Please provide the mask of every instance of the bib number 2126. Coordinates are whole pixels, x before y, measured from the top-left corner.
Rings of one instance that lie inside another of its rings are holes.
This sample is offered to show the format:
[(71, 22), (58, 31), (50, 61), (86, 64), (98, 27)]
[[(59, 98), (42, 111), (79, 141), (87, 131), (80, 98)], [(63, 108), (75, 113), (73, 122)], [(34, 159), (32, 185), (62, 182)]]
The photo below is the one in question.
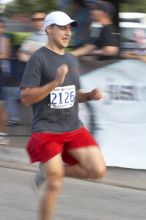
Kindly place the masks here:
[(50, 94), (50, 108), (61, 109), (69, 108), (73, 106), (74, 105), (75, 97), (75, 86), (73, 85), (69, 85), (71, 86), (56, 87)]

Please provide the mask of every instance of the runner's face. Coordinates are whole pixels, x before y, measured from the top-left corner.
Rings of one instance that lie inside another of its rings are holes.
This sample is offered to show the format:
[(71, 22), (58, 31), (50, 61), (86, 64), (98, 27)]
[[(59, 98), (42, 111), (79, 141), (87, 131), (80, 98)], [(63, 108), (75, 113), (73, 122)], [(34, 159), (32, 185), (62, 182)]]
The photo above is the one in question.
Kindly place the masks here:
[(61, 26), (56, 25), (52, 25), (50, 34), (51, 36), (52, 41), (59, 47), (62, 48), (66, 48), (69, 44), (72, 34), (72, 27), (71, 25)]

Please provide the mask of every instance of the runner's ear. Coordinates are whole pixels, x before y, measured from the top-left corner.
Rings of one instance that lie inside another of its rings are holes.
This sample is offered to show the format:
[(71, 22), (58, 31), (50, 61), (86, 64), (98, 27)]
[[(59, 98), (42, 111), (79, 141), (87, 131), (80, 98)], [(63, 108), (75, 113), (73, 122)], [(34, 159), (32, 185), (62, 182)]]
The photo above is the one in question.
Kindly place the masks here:
[(47, 36), (49, 34), (51, 29), (52, 29), (53, 26), (51, 25), (52, 26), (48, 26), (45, 31), (46, 31)]

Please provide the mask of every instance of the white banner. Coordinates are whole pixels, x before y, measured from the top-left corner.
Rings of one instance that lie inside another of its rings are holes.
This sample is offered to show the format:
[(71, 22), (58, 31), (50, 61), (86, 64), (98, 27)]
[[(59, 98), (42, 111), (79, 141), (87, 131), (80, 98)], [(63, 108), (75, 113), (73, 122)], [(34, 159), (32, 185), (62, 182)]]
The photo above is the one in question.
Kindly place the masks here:
[(81, 77), (81, 83), (84, 91), (89, 91), (96, 87), (101, 89), (104, 93), (104, 97), (102, 100), (89, 102), (88, 105), (82, 104), (80, 106), (80, 116), (82, 120), (90, 129), (93, 133), (96, 140), (100, 146), (107, 166), (112, 166), (139, 169), (146, 169), (146, 63), (136, 60), (122, 60), (117, 62), (90, 72)]

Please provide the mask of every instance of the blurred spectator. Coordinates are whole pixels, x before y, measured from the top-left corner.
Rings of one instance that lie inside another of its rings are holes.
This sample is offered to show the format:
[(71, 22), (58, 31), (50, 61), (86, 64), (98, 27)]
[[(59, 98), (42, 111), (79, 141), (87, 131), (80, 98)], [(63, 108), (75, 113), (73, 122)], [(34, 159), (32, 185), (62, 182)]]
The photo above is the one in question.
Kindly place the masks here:
[(132, 49), (126, 51), (122, 51), (120, 55), (122, 57), (120, 58), (132, 59), (136, 59), (141, 60), (145, 62), (146, 62), (146, 37), (144, 31), (144, 30), (137, 29), (135, 32), (135, 41), (136, 47)]
[(140, 29), (136, 30), (135, 31), (135, 40), (137, 47), (137, 49), (142, 49), (142, 51), (145, 47), (145, 36), (146, 38), (144, 30), (138, 30)]
[(92, 4), (91, 13), (91, 19), (95, 22), (101, 25), (101, 27), (98, 32), (97, 36), (91, 37), (90, 38), (84, 46), (77, 49), (71, 52), (72, 54), (76, 56), (80, 56), (88, 54), (93, 54), (97, 55), (98, 60), (106, 60), (113, 59), (117, 58), (119, 51), (119, 42), (118, 35), (116, 32), (116, 30), (112, 20), (115, 13), (115, 9), (113, 5), (109, 2), (103, 1), (99, 1), (97, 2)]
[(61, 11), (66, 11), (66, 8), (68, 4), (69, 3), (71, 2), (68, 0), (57, 0), (58, 10)]
[(8, 37), (5, 33), (6, 28), (5, 21), (2, 19), (0, 19), (0, 64), (1, 70), (4, 76), (5, 75), (10, 75), (10, 64), (8, 60), (9, 59), (10, 51), (10, 41)]
[(74, 29), (72, 38), (71, 43), (71, 47), (73, 48), (77, 48), (85, 44), (85, 42), (89, 36), (89, 28), (91, 23), (90, 14), (90, 10), (85, 0), (72, 0), (71, 3), (71, 17), (78, 22), (78, 27), (77, 27)]
[(42, 11), (35, 11), (31, 18), (34, 30), (34, 32), (24, 41), (19, 50), (18, 56), (20, 61), (27, 62), (30, 57), (35, 51), (41, 47), (46, 45), (47, 43), (47, 36), (45, 32), (43, 30), (42, 32), (42, 27), (45, 16), (45, 13)]
[[(16, 73), (13, 72), (13, 75), (16, 75), (17, 79), (17, 82), (20, 82), (26, 63), (30, 57), (33, 53), (35, 51), (41, 47), (42, 46), (46, 45), (47, 41), (47, 37), (45, 33), (45, 32), (42, 31), (42, 27), (45, 16), (45, 13), (42, 11), (35, 11), (31, 18), (34, 29), (34, 32), (24, 41), (19, 50), (18, 55), (18, 62), (16, 68), (12, 68), (14, 69), (11, 71), (16, 71)], [(21, 124), (21, 117), (20, 92), (19, 84), (16, 86), (10, 86), (5, 89), (6, 99), (6, 105), (8, 113), (8, 125), (10, 126), (17, 125)], [(19, 74), (18, 72), (19, 70), (20, 72)]]
[(21, 124), (21, 113), (20, 96), (20, 91), (19, 87), (11, 85), (10, 86), (6, 86), (4, 89), (5, 101), (7, 103), (5, 103), (8, 116), (7, 125), (10, 126), (17, 125)]
[[(14, 124), (16, 124), (20, 122), (20, 107), (18, 103), (18, 99), (20, 102), (20, 93), (18, 93), (18, 88), (14, 86), (14, 81), (15, 81), (12, 75), (12, 68), (11, 49), (11, 42), (10, 35), (6, 34), (5, 35), (6, 27), (5, 22), (1, 20), (0, 21), (0, 25), (1, 29), (0, 30), (1, 38), (1, 42), (0, 46), (1, 50), (1, 57), (0, 55), (1, 61), (1, 100), (3, 97), (3, 101), (5, 101), (5, 110), (6, 112), (4, 112), (4, 105), (2, 108), (2, 117), (4, 120), (3, 125), (5, 122), (5, 125), (14, 122)], [(7, 111), (7, 116), (6, 118), (6, 113)], [(17, 112), (16, 110), (17, 108)]]
[(5, 145), (9, 143), (9, 139), (8, 139), (7, 135), (6, 131), (7, 132), (6, 124), (7, 120), (7, 114), (5, 109), (4, 102), (2, 95), (2, 89), (0, 86), (0, 145)]
[(9, 141), (6, 135), (6, 128), (7, 114), (5, 108), (4, 101), (3, 88), (5, 85), (5, 76), (9, 75), (10, 68), (8, 60), (10, 52), (10, 43), (9, 39), (5, 35), (5, 23), (1, 18), (0, 21), (0, 144), (8, 144)]

